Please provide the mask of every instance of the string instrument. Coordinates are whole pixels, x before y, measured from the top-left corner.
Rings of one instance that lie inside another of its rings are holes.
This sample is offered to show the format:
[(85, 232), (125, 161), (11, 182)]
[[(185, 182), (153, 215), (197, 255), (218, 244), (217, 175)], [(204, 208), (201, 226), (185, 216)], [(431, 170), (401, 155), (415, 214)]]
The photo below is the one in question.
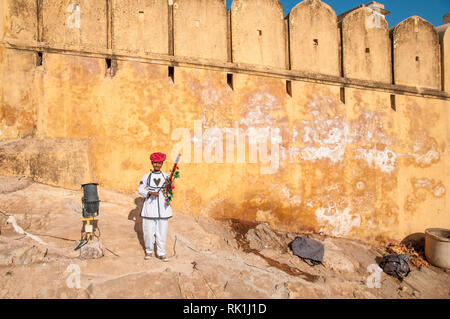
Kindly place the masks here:
[(166, 205), (169, 206), (173, 198), (173, 191), (175, 187), (174, 184), (174, 179), (178, 178), (180, 177), (178, 163), (180, 159), (181, 155), (179, 153), (175, 161), (173, 168), (169, 177), (166, 182), (165, 188), (163, 192), (165, 197)]

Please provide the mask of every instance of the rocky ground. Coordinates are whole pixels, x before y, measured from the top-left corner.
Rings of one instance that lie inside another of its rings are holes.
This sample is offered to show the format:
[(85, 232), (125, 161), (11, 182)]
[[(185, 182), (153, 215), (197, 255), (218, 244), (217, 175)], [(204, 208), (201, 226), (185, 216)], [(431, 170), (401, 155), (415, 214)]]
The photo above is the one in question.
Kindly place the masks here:
[[(216, 220), (203, 216), (193, 216), (176, 212), (170, 221), (167, 248), (170, 262), (163, 262), (157, 259), (145, 260), (139, 211), (143, 201), (137, 197), (99, 188), (99, 196), (101, 200), (99, 225), (104, 257), (97, 259), (80, 259), (80, 251), (74, 251), (80, 236), (82, 191), (74, 191), (31, 182), (25, 178), (0, 177), (0, 272), (0, 298), (450, 298), (450, 273), (432, 266), (415, 267), (411, 265), (412, 273), (402, 282), (385, 274), (380, 274), (381, 288), (368, 288), (367, 281), (372, 274), (367, 270), (370, 265), (377, 263), (386, 251), (382, 246), (378, 247), (355, 240), (329, 237), (313, 233), (292, 234), (273, 231), (266, 223), (255, 224), (234, 220)], [(292, 253), (288, 244), (298, 235), (308, 237), (323, 242), (325, 249), (323, 265), (311, 267)]]

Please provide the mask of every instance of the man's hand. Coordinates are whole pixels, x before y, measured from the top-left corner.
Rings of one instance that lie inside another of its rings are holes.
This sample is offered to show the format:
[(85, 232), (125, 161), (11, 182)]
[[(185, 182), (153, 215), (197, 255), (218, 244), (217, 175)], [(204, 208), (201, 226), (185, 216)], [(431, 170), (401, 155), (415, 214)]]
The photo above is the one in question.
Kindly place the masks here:
[(148, 194), (152, 196), (158, 197), (159, 195), (159, 193), (157, 192), (149, 192)]

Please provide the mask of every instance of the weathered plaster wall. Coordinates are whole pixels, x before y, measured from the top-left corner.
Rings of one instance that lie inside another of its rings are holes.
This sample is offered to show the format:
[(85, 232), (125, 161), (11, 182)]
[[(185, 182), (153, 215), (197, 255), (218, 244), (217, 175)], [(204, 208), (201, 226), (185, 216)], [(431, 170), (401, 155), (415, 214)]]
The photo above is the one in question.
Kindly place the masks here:
[(394, 64), (394, 84), (417, 86), (437, 89), (441, 89), (440, 58), (440, 52), (439, 39), (437, 33), (432, 24), (417, 16), (413, 16), (403, 21), (393, 28), (393, 47), (394, 54), (393, 58)]
[(64, 185), (69, 188), (78, 189), (81, 184), (92, 182), (93, 178), (89, 164), (88, 141), (80, 139), (0, 139), (0, 171), (4, 175), (27, 176), (38, 182), (57, 186)]
[(168, 54), (169, 50), (168, 21), (168, 0), (112, 0), (112, 47), (115, 49), (136, 52), (147, 52), (164, 54)]
[(338, 76), (340, 75), (339, 47), (339, 37), (336, 14), (331, 7), (321, 1), (315, 0), (306, 0), (296, 5), (289, 14), (290, 56), (291, 69)]
[(343, 73), (345, 77), (377, 81), (387, 83), (392, 83), (391, 45), (391, 41), (389, 37), (389, 30), (387, 22), (384, 17), (380, 17), (378, 20), (374, 18), (374, 10), (367, 7), (361, 7), (351, 12), (344, 16), (341, 23), (342, 35)]
[(42, 1), (43, 29), (42, 40), (52, 46), (61, 47), (98, 48), (106, 48), (107, 39), (106, 6), (106, 1), (100, 1), (80, 0), (76, 2), (69, 0), (55, 0), (51, 1)]
[(35, 68), (37, 56), (35, 52), (24, 51), (7, 50), (0, 46), (0, 72), (1, 70), (0, 78), (2, 81), (0, 88), (0, 99), (1, 103), (0, 114), (0, 138), (33, 136), (36, 128), (36, 120), (37, 102), (36, 97), (38, 93), (35, 86), (35, 79), (36, 73)]
[[(130, 39), (125, 39), (125, 32), (115, 23), (110, 35), (113, 40), (111, 55), (114, 72), (108, 72), (103, 50), (91, 49), (91, 56), (43, 49), (42, 66), (37, 66), (36, 41), (29, 37), (30, 47), (11, 47), (4, 41), (0, 47), (0, 174), (28, 175), (41, 182), (77, 189), (82, 182), (95, 181), (108, 188), (134, 193), (141, 177), (150, 168), (149, 153), (156, 150), (169, 154), (164, 170), (169, 170), (178, 149), (182, 150), (181, 179), (177, 181), (173, 208), (197, 215), (208, 215), (270, 222), (273, 227), (295, 231), (306, 229), (324, 232), (333, 235), (373, 239), (379, 236), (401, 239), (412, 232), (423, 232), (426, 227), (450, 227), (449, 213), (450, 161), (449, 99), (439, 95), (403, 94), (399, 86), (396, 93), (380, 87), (346, 87), (344, 100), (340, 85), (291, 80), (291, 92), (286, 92), (286, 78), (254, 75), (243, 69), (233, 75), (231, 88), (227, 74), (233, 71), (174, 64), (174, 83), (168, 74), (168, 62), (164, 60), (114, 59), (114, 48), (143, 53), (167, 53), (169, 39), (155, 39), (156, 49), (149, 46), (151, 35), (130, 28)], [(318, 30), (319, 46), (333, 37), (333, 15), (322, 3), (308, 1), (297, 7), (289, 18), (301, 19), (303, 27), (291, 34), (291, 58), (302, 45), (299, 33), (311, 30), (311, 38), (306, 39), (308, 47), (318, 26), (324, 25), (328, 31), (322, 35)], [(234, 9), (251, 15), (249, 24), (232, 16), (232, 21), (256, 34), (256, 16), (267, 17), (261, 35), (274, 38), (278, 31), (269, 25), (269, 12), (276, 13), (275, 24), (284, 26), (283, 15), (276, 2), (268, 1), (258, 9), (243, 9), (250, 1), (236, 1)], [(242, 50), (242, 57), (255, 58), (244, 62), (284, 68), (284, 30), (281, 34), (281, 51), (263, 41), (261, 55)], [(151, 1), (134, 2), (129, 8), (112, 0), (112, 22), (149, 13)], [(174, 1), (180, 5), (174, 12), (175, 38), (175, 55), (182, 51), (190, 58), (206, 57), (201, 49), (187, 46), (177, 52), (177, 21), (197, 19), (193, 11), (182, 11), (181, 1)], [(268, 138), (269, 158), (259, 157), (252, 163), (254, 145), (249, 136)], [(214, 53), (213, 60), (223, 61), (227, 49), (221, 37), (217, 47), (209, 37), (202, 40)], [(385, 65), (368, 63), (363, 65), (363, 80), (372, 81), (377, 72), (383, 73)], [(329, 64), (316, 62), (317, 69), (305, 69), (300, 62), (294, 62), (295, 70), (336, 75)], [(25, 32), (16, 27), (12, 28), (9, 17), (4, 26), (8, 39), (19, 39), (26, 42)], [(313, 14), (314, 3), (327, 20), (317, 24), (306, 23)], [(234, 142), (234, 152), (226, 147), (226, 139), (232, 137), (240, 141), (245, 132), (244, 144)], [(54, 33), (60, 45), (64, 45), (64, 31)], [(204, 9), (213, 4), (196, 1), (194, 6)], [(381, 53), (369, 51), (376, 56), (371, 61), (385, 61)], [(223, 18), (223, 7), (220, 0), (216, 19)], [(355, 34), (363, 33), (363, 26), (355, 26)], [(212, 22), (199, 16), (200, 25)], [(2, 0), (2, 4), (10, 8), (12, 1)], [(236, 126), (242, 130), (240, 136), (234, 136)], [(169, 11), (166, 2), (162, 7), (160, 13)], [(89, 40), (80, 45), (87, 51)], [(233, 52), (239, 45), (233, 40)], [(220, 58), (219, 45), (225, 52)], [(379, 36), (385, 38), (386, 27)], [(243, 144), (245, 158), (240, 157)], [(375, 47), (378, 40), (369, 40)], [(102, 48), (108, 44), (97, 42)], [(198, 41), (196, 32), (193, 41)]]
[(399, 97), (399, 101), (403, 107), (399, 109), (398, 119), (401, 130), (397, 130), (402, 142), (400, 151), (402, 155), (400, 159), (399, 184), (399, 203), (403, 209), (399, 225), (401, 233), (406, 233), (412, 230), (418, 229), (418, 225), (438, 224), (441, 219), (443, 225), (447, 225), (450, 181), (448, 174), (449, 153), (448, 148), (448, 114), (449, 102), (443, 103), (417, 98)]
[(278, 0), (234, 0), (231, 6), (231, 18), (232, 52), (233, 62), (265, 65), (280, 68), (286, 68), (286, 63), (285, 56), (286, 52), (285, 43), (285, 31), (284, 12), (283, 8)]
[[(243, 130), (271, 127), (279, 129), (282, 140), (280, 147), (280, 168), (273, 174), (261, 175), (261, 169), (269, 164), (227, 163), (199, 163), (181, 164), (183, 178), (177, 185), (175, 207), (193, 214), (208, 214), (218, 217), (230, 217), (270, 221), (275, 227), (294, 230), (303, 228), (323, 231), (338, 236), (354, 236), (368, 238), (378, 235), (395, 237), (436, 225), (448, 223), (446, 204), (448, 181), (445, 177), (445, 164), (448, 159), (447, 112), (448, 102), (415, 98), (398, 98), (396, 112), (390, 108), (390, 94), (351, 89), (347, 91), (347, 105), (340, 104), (338, 87), (293, 82), (293, 98), (286, 96), (284, 80), (236, 74), (234, 92), (227, 87), (225, 74), (214, 71), (177, 68), (175, 85), (168, 81), (166, 67), (119, 60), (117, 75), (112, 78), (105, 77), (104, 60), (48, 53), (43, 83), (44, 107), (40, 136), (48, 138), (84, 138), (88, 141), (93, 169), (97, 179), (103, 186), (129, 192), (135, 191), (137, 181), (149, 167), (148, 153), (155, 149), (170, 154), (179, 137), (172, 141), (172, 134), (176, 128), (187, 128), (191, 134), (191, 145), (193, 149), (194, 121), (199, 119), (203, 132), (212, 127), (232, 128), (237, 124)], [(214, 139), (203, 136), (202, 147), (207, 148)], [(247, 141), (246, 150), (248, 160), (249, 146)], [(185, 149), (182, 156), (190, 156)]]
[(3, 23), (4, 27), (3, 32), (4, 36), (10, 39), (25, 41), (37, 41), (37, 18), (36, 20), (37, 5), (36, 1), (22, 0), (2, 0), (3, 4), (2, 4), (4, 12), (4, 21)]
[(0, 1), (0, 41), (3, 41), (5, 29), (5, 9), (5, 3), (4, 1)]
[(195, 1), (185, 0), (175, 0), (173, 5), (174, 25), (174, 49), (175, 55), (199, 58), (214, 59), (227, 62), (227, 12), (225, 0), (199, 0)]

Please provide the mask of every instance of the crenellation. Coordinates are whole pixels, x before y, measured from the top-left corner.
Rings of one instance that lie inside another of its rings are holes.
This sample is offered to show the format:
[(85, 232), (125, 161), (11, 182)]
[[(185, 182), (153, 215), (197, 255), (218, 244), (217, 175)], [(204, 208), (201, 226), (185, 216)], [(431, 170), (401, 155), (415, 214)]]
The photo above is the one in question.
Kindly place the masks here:
[(236, 0), (232, 2), (231, 11), (232, 47), (233, 62), (250, 64), (263, 65), (271, 67), (284, 69), (286, 68), (285, 51), (285, 28), (283, 8), (278, 0)]
[(345, 15), (341, 15), (340, 23), (342, 34), (343, 73), (344, 77), (360, 79), (386, 83), (391, 83), (392, 79), (391, 54), (391, 44), (389, 36), (389, 31), (387, 22), (383, 15), (376, 11), (368, 7), (364, 6), (351, 11)]
[(175, 0), (173, 5), (174, 29), (174, 54), (178, 56), (187, 56), (195, 58), (200, 58), (217, 60), (227, 62), (227, 13), (225, 0)]
[(441, 86), (440, 50), (439, 39), (436, 31), (432, 24), (417, 16), (413, 16), (401, 22), (391, 30), (393, 42), (394, 83), (396, 84), (429, 88), (440, 90)]
[[(422, 58), (418, 53), (413, 57), (416, 63), (413, 77), (395, 62), (397, 43), (409, 42), (408, 46), (419, 48), (425, 43), (432, 43), (436, 52), (436, 35), (431, 24), (424, 28), (425, 20), (419, 18), (421, 27), (415, 26), (416, 36), (411, 38), (407, 32), (398, 37), (395, 30), (403, 28), (406, 20), (389, 30), (385, 16), (390, 13), (382, 3), (373, 1), (354, 8), (337, 16), (332, 8), (321, 0), (305, 0), (300, 2), (284, 17), (283, 7), (278, 0), (233, 0), (231, 11), (227, 10), (225, 0), (107, 0), (97, 1), (81, 0), (76, 3), (70, 0), (41, 1), (1, 0), (0, 38), (6, 37), (10, 43), (93, 53), (106, 51), (110, 54), (127, 54), (145, 57), (152, 55), (164, 55), (233, 63), (237, 65), (259, 65), (275, 69), (296, 70), (308, 73), (330, 75), (375, 82), (403, 84), (417, 87), (441, 89), (445, 76), (443, 70), (428, 53)], [(444, 17), (444, 24), (449, 22), (447, 13)], [(406, 56), (413, 51), (405, 49)], [(403, 61), (412, 59), (404, 57)]]
[(336, 15), (332, 8), (319, 0), (307, 0), (300, 3), (292, 9), (288, 16), (289, 22), (289, 39), (290, 51), (291, 69), (338, 76), (340, 75), (339, 62), (339, 35)]

